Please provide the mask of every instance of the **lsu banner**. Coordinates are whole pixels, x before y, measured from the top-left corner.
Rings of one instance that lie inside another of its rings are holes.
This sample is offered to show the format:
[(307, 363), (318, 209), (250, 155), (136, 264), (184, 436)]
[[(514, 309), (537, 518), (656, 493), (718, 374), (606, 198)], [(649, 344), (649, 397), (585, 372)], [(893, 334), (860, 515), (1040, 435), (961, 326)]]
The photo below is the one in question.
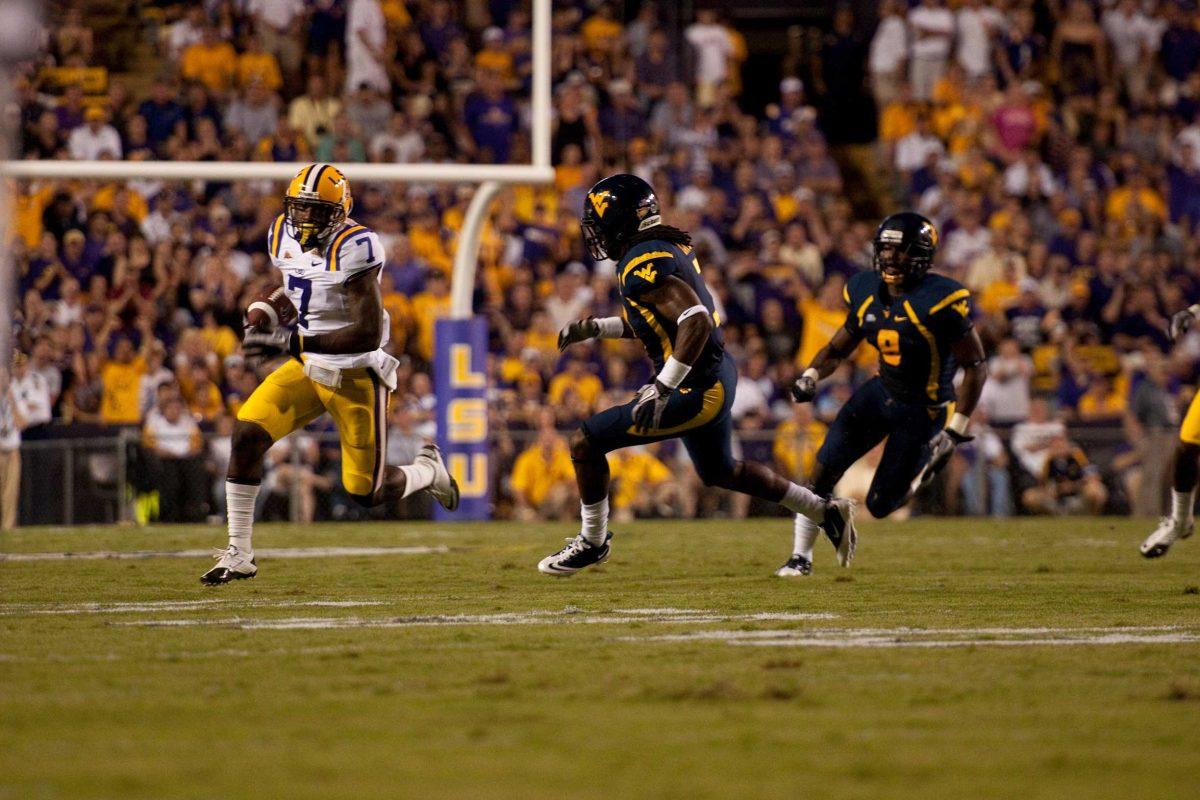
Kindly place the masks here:
[(438, 444), (449, 471), (458, 483), (461, 494), (461, 504), (457, 512), (447, 512), (435, 503), (435, 520), (482, 520), (490, 518), (491, 502), (489, 484), (488, 420), (486, 366), (487, 348), (487, 321), (481, 317), (467, 319), (441, 319), (436, 322), (434, 371), (435, 393), (438, 402), (437, 418)]

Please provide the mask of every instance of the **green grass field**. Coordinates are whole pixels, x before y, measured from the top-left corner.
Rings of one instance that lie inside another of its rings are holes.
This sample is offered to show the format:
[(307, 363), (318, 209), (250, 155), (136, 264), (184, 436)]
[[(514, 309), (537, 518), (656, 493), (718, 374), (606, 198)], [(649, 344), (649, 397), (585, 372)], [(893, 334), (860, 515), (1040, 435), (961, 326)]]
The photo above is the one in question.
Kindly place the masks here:
[[(1107, 519), (865, 523), (854, 569), (841, 570), (823, 541), (812, 578), (786, 581), (770, 576), (791, 545), (788, 521), (646, 523), (621, 528), (611, 561), (593, 572), (558, 581), (538, 575), (533, 565), (572, 531), (562, 526), (410, 524), (259, 526), (259, 578), (210, 590), (197, 583), (208, 558), (16, 560), (10, 554), (195, 549), (221, 545), (224, 531), (216, 528), (33, 530), (6, 536), (0, 566), (0, 798), (493, 798), (1196, 798), (1200, 790), (1200, 538), (1183, 543), (1164, 559), (1148, 563), (1135, 552), (1147, 524)], [(269, 557), (267, 548), (402, 547), (415, 550), (317, 559)]]

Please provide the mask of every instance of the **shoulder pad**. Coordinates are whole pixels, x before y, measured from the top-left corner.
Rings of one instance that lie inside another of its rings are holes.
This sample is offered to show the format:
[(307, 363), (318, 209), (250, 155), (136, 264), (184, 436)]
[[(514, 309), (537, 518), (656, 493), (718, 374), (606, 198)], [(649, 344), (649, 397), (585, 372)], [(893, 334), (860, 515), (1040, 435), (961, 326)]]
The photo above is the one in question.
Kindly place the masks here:
[(268, 253), (272, 259), (276, 259), (280, 257), (281, 247), (284, 236), (284, 214), (281, 213), (268, 228)]
[(642, 243), (622, 260), (619, 275), (619, 282), (628, 294), (636, 294), (660, 283), (662, 278), (676, 271), (676, 254), (667, 242), (658, 241)]
[(366, 226), (350, 224), (334, 235), (327, 252), (327, 270), (333, 272), (354, 272), (378, 266), (383, 262), (385, 256), (382, 245), (377, 235)]

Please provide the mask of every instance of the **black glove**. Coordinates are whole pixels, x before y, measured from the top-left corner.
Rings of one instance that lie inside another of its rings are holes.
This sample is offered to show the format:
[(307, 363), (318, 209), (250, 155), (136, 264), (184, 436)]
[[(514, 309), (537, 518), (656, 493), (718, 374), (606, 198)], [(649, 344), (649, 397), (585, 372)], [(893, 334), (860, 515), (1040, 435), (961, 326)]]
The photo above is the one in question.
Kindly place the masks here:
[(557, 346), (560, 353), (573, 344), (597, 338), (600, 332), (598, 325), (593, 317), (572, 322), (565, 326), (559, 333)]
[(974, 439), (973, 436), (958, 433), (949, 429), (942, 429), (930, 441), (929, 445), (931, 453), (928, 469), (928, 475), (935, 475), (945, 467), (954, 451), (959, 446)]
[(260, 364), (275, 357), (282, 355), (289, 355), (298, 359), (300, 355), (300, 338), (294, 328), (278, 327), (265, 333), (251, 328), (246, 328), (241, 346), (245, 357), (253, 363)]
[(796, 380), (791, 389), (793, 400), (798, 403), (810, 402), (814, 399), (817, 392), (817, 380), (809, 376), (803, 375)]
[(632, 413), (635, 429), (644, 432), (649, 432), (660, 428), (663, 414), (673, 390), (657, 381), (641, 387), (637, 392), (635, 405)]
[(1175, 313), (1170, 320), (1169, 331), (1170, 340), (1173, 342), (1185, 334), (1195, 321), (1195, 317), (1189, 308), (1185, 310)]

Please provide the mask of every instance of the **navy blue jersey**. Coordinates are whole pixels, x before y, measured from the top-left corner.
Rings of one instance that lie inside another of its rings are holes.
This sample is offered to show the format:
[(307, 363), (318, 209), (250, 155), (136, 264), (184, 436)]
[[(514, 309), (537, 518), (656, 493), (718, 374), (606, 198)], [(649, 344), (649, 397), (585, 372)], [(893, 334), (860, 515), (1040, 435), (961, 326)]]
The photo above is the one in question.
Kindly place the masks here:
[(952, 346), (971, 330), (972, 303), (970, 292), (958, 282), (944, 276), (928, 273), (904, 294), (893, 294), (876, 271), (856, 273), (847, 284), (844, 295), (849, 310), (844, 327), (852, 334), (868, 341), (880, 352), (880, 376), (891, 397), (908, 403), (936, 405), (955, 399), (953, 380), (957, 366), (951, 353)]
[(709, 388), (717, 380), (724, 355), (724, 347), (720, 316), (716, 311), (712, 297), (703, 280), (698, 260), (690, 246), (672, 244), (662, 240), (650, 240), (633, 246), (619, 262), (616, 270), (624, 317), (642, 343), (659, 372), (672, 352), (677, 333), (676, 319), (663, 314), (645, 297), (672, 275), (690, 286), (713, 318), (714, 327), (705, 346), (681, 386)]

